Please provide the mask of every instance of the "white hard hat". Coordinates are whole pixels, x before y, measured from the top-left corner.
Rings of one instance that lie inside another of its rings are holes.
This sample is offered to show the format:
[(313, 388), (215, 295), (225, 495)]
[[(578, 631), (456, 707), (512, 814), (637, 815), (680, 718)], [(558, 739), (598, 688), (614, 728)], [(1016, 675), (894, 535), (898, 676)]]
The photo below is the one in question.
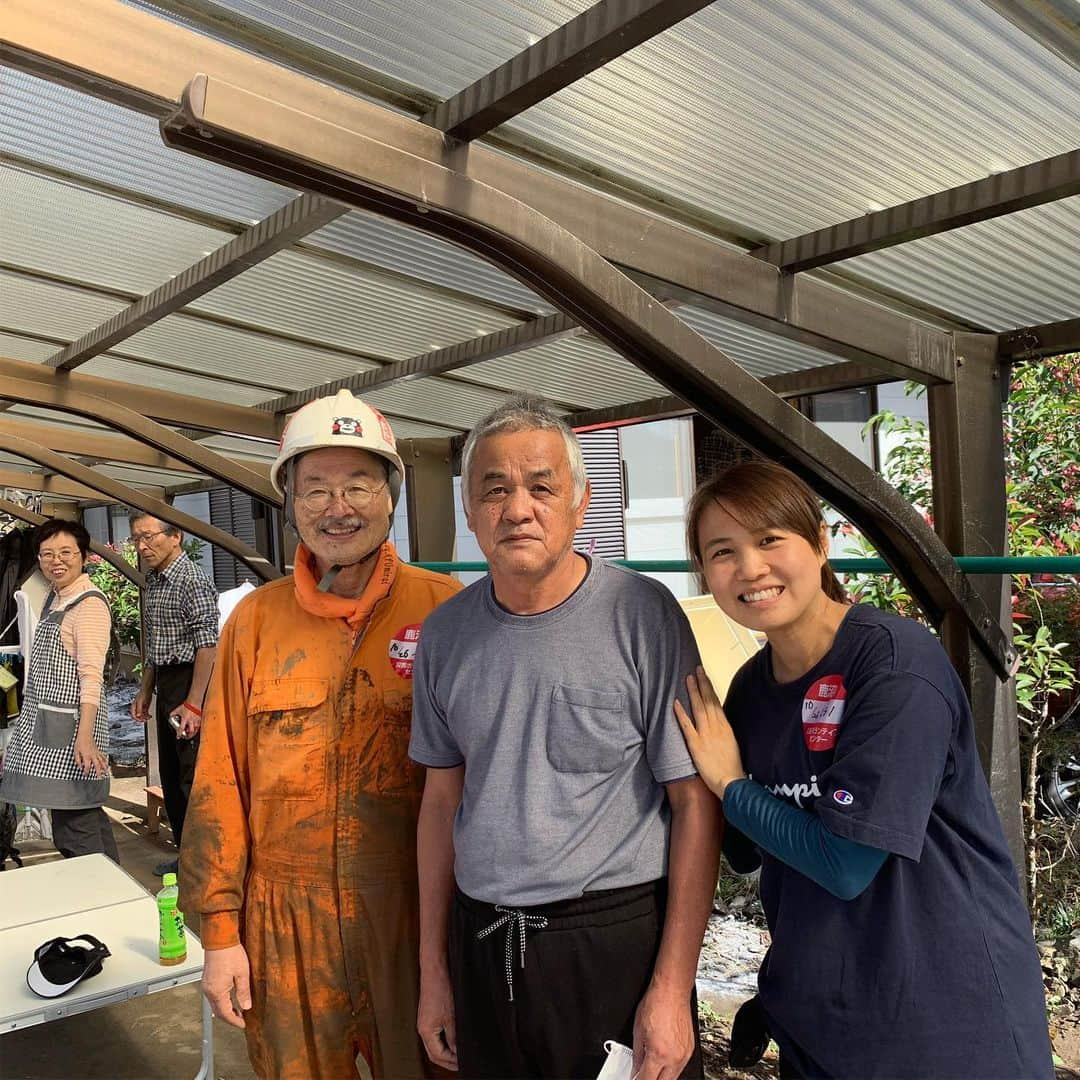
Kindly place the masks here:
[(329, 447), (351, 447), (364, 450), (388, 462), (388, 482), (393, 506), (398, 502), (404, 470), (393, 433), (387, 420), (378, 410), (366, 404), (345, 388), (335, 395), (317, 399), (305, 405), (290, 417), (283, 432), (277, 457), (271, 467), (270, 480), (276, 491), (284, 497), (285, 491), (286, 467), (291, 460), (310, 450)]

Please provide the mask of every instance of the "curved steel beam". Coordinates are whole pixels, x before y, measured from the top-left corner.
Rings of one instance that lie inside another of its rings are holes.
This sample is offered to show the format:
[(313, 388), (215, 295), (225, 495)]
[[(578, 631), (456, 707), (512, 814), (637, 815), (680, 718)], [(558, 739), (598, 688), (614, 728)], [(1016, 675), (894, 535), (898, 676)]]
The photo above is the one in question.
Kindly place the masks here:
[(108, 379), (75, 371), (60, 376), (42, 364), (19, 360), (0, 355), (0, 388), (9, 379), (19, 378), (38, 385), (53, 386), (61, 382), (72, 390), (100, 397), (134, 410), (139, 414), (165, 423), (190, 426), (209, 433), (233, 434), (274, 442), (280, 438), (281, 424), (274, 416), (256, 409), (159, 389), (117, 379)]
[[(12, 469), (0, 468), (0, 488), (13, 488), (18, 490), (81, 500), (95, 500), (100, 497), (100, 493), (66, 478), (29, 472), (22, 472)], [(164, 489), (144, 484), (142, 490), (158, 498), (164, 495)]]
[(34, 461), (98, 491), (119, 502), (141, 510), (227, 551), (251, 570), (263, 581), (271, 581), (281, 576), (278, 570), (259, 553), (228, 534), (189, 515), (158, 499), (154, 498), (33, 442), (11, 435), (0, 433), (0, 449)]
[[(108, 562), (140, 589), (145, 586), (145, 575), (129, 563), (117, 552), (91, 539), (90, 550)], [(36, 526), (41, 525), (53, 519), (0, 497), (0, 513), (19, 519)]]
[(18, 378), (5, 378), (0, 385), (0, 397), (23, 404), (41, 406), (83, 416), (123, 432), (145, 445), (153, 447), (274, 506), (281, 507), (281, 500), (270, 484), (269, 479), (159, 424), (132, 410), (103, 398), (75, 390), (66, 384), (66, 375), (54, 375), (54, 382), (44, 383)]
[[(1005, 678), (1015, 655), (1000, 626), (929, 525), (879, 475), (841, 447), (569, 232), (528, 206), (465, 175), (381, 143), (349, 125), (349, 102), (337, 101), (337, 124), (199, 74), (186, 88), (179, 111), (161, 123), (165, 143), (250, 172), (400, 220), (447, 238), (486, 257), (550, 300), (709, 418), (763, 453), (785, 461), (864, 532), (894, 568), (936, 624), (949, 612), (960, 614), (997, 671)], [(467, 162), (467, 147), (451, 160)]]
[[(198, 471), (192, 466), (122, 434), (105, 433), (83, 427), (49, 421), (9, 419), (0, 417), (0, 430), (47, 445), (52, 449), (77, 457), (85, 464), (93, 464), (85, 458), (111, 463), (141, 466), (155, 470), (177, 471), (191, 475)], [(261, 475), (269, 472), (269, 462), (245, 459), (240, 462)], [(4, 381), (0, 375), (0, 387)]]

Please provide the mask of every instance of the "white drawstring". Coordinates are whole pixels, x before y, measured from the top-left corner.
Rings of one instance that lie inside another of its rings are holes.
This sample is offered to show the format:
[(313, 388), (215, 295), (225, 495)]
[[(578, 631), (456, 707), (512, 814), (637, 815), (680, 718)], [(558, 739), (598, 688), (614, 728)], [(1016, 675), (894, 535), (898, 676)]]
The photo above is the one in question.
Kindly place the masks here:
[(505, 971), (509, 992), (509, 1001), (513, 1003), (513, 938), (516, 927), (519, 939), (520, 968), (525, 969), (525, 959), (526, 929), (540, 930), (547, 928), (548, 922), (546, 917), (527, 914), (520, 910), (496, 905), (495, 910), (502, 913), (500, 918), (476, 935), (477, 940), (482, 940), (501, 927), (506, 926), (505, 951)]

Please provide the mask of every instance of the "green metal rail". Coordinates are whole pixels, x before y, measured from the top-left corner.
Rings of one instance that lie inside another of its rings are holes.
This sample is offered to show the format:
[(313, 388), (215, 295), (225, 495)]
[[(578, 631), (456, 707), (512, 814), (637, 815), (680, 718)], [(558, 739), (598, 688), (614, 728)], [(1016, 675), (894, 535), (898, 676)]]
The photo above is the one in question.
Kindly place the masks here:
[[(961, 569), (969, 574), (1042, 574), (1063, 575), (1080, 573), (1080, 556), (962, 557), (955, 559)], [(893, 573), (885, 560), (873, 558), (836, 558), (829, 561), (835, 571), (843, 573)], [(687, 560), (634, 560), (621, 559), (613, 561), (638, 571), (656, 573), (688, 573), (692, 567)], [(418, 562), (414, 565), (442, 573), (461, 572), (482, 572), (487, 570), (487, 563), (478, 562)]]

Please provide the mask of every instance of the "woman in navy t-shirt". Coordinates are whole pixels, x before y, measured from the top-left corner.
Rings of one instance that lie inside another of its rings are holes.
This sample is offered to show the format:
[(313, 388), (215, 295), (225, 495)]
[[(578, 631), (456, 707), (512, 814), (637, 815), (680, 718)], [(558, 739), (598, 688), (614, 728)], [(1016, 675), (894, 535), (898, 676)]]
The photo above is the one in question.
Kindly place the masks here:
[(976, 750), (971, 714), (961, 683), (937, 640), (921, 624), (862, 605), (851, 605), (827, 563), (827, 532), (818, 501), (803, 481), (773, 463), (749, 462), (733, 467), (697, 491), (688, 516), (688, 545), (718, 605), (730, 618), (767, 636), (766, 647), (738, 671), (722, 708), (702, 669), (688, 681), (693, 718), (676, 703), (676, 712), (701, 776), (722, 800), (727, 821), (724, 850), (736, 871), (762, 868), (760, 891), (773, 943), (759, 974), (759, 998), (772, 1036), (780, 1047), (783, 1076), (851, 1078), (1051, 1078), (1053, 1074), (1042, 981), (1030, 922)]

